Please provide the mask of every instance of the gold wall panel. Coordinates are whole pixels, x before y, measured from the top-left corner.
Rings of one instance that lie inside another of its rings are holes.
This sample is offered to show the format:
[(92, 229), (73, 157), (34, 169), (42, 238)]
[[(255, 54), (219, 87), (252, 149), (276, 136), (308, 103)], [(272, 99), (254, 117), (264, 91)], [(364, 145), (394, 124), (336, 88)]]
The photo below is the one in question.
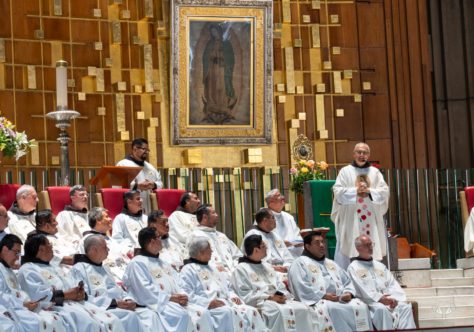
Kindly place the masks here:
[(63, 13), (62, 8), (62, 0), (53, 0), (53, 14), (57, 16), (62, 16)]
[(104, 92), (105, 90), (105, 85), (104, 70), (101, 68), (97, 68), (96, 71), (96, 91), (99, 92)]
[(124, 94), (118, 93), (116, 94), (115, 95), (115, 101), (116, 119), (117, 131), (121, 132), (126, 130), (125, 107), (125, 98)]
[(316, 106), (316, 110), (317, 130), (319, 131), (324, 130), (326, 129), (325, 118), (325, 116), (324, 95), (318, 93), (315, 97)]
[(5, 89), (5, 65), (2, 63), (0, 63), (0, 89)]
[(35, 66), (31, 65), (28, 65), (26, 68), (26, 78), (27, 84), (26, 84), (28, 89), (35, 89), (37, 88), (36, 75), (36, 70)]
[(333, 74), (334, 92), (335, 93), (340, 93), (344, 92), (342, 90), (341, 76), (341, 72), (339, 71), (334, 71)]
[(121, 25), (120, 21), (113, 21), (112, 23), (111, 21), (112, 29), (112, 43), (117, 44), (121, 44), (122, 40)]
[(151, 118), (152, 114), (152, 95), (142, 94), (140, 95), (141, 107), (141, 111), (143, 111), (146, 119)]
[(147, 127), (147, 139), (149, 143), (150, 152), (149, 157), (149, 162), (156, 166), (157, 162), (157, 158), (156, 129), (155, 127)]
[(0, 63), (2, 63), (6, 61), (5, 46), (5, 40), (2, 38), (0, 38)]
[(295, 80), (294, 63), (293, 52), (293, 48), (289, 47), (285, 47), (285, 61), (286, 77), (286, 81), (287, 93), (295, 93)]
[(154, 91), (153, 86), (153, 63), (152, 52), (152, 48), (151, 44), (146, 44), (148, 45), (143, 45), (144, 68), (145, 84), (145, 92), (152, 92)]
[(311, 27), (312, 45), (313, 48), (317, 48), (321, 47), (320, 28), (319, 24), (313, 24)]
[(282, 0), (282, 4), (283, 22), (286, 23), (291, 23), (291, 8), (290, 1), (288, 0)]

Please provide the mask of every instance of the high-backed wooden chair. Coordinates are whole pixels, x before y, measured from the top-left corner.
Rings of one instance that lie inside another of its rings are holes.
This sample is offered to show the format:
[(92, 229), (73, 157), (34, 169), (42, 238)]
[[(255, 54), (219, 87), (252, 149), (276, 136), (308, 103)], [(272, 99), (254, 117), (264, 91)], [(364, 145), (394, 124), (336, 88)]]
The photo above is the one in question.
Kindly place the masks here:
[(155, 210), (159, 209), (163, 210), (166, 216), (168, 216), (173, 212), (174, 212), (179, 205), (180, 197), (187, 191), (180, 189), (159, 189), (154, 191), (150, 196), (152, 209)]
[(21, 186), (18, 184), (0, 184), (0, 203), (4, 205), (5, 206), (7, 210), (11, 207), (13, 203), (16, 199), (16, 193), (18, 189)]
[(99, 199), (98, 205), (103, 207), (108, 210), (108, 214), (113, 220), (122, 210), (124, 205), (123, 200), (123, 196), (125, 192), (130, 190), (126, 188), (101, 188), (101, 194), (102, 206)]
[(56, 215), (60, 212), (63, 211), (65, 206), (71, 204), (71, 199), (69, 194), (70, 190), (70, 186), (53, 186), (45, 188), (47, 189), (41, 192), (39, 196), (39, 206), (38, 204), (39, 209), (51, 209), (53, 214)]

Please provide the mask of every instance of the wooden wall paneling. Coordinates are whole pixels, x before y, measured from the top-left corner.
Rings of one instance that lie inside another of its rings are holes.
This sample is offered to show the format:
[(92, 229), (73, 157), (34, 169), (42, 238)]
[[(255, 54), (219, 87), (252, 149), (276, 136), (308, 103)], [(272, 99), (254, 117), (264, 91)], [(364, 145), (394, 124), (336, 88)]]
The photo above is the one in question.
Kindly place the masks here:
[(361, 129), (363, 123), (362, 118), (361, 103), (354, 103), (353, 97), (349, 96), (341, 96), (334, 99), (334, 110), (339, 108), (344, 109), (344, 117), (334, 117), (335, 128), (334, 136), (330, 129), (330, 137), (334, 137), (335, 140), (343, 140), (345, 139), (353, 141), (359, 141), (363, 140), (363, 137)]
[[(69, 41), (70, 36), (69, 21), (64, 19), (50, 18), (42, 18), (42, 26), (44, 30), (45, 40), (52, 40)], [(78, 37), (78, 41), (88, 36), (83, 30), (82, 35), (76, 35), (73, 37)], [(79, 21), (72, 21), (71, 24), (74, 28), (74, 23), (79, 24)], [(74, 29), (71, 30), (74, 32)], [(76, 40), (75, 38), (72, 40)]]
[(432, 91), (433, 87), (431, 76), (431, 72), (432, 68), (430, 52), (431, 48), (429, 42), (430, 41), (428, 29), (428, 4), (424, 1), (418, 1), (419, 10), (418, 11), (420, 38), (422, 75), (423, 89), (423, 95), (425, 118), (427, 153), (427, 163), (426, 167), (432, 168), (436, 168), (438, 164), (437, 159), (436, 131), (435, 124), (435, 113), (432, 100), (433, 100), (433, 95)]
[(12, 18), (23, 18), (21, 19), (12, 19), (13, 31), (12, 36), (17, 39), (34, 39), (34, 31), (40, 28), (40, 23), (38, 19), (26, 16), (32, 13), (39, 13), (39, 3), (36, 1), (10, 1), (11, 6), (10, 11)]
[[(351, 69), (351, 70), (355, 69), (359, 67), (359, 58), (358, 54), (359, 52), (357, 48), (351, 48), (341, 48), (341, 53), (337, 55), (333, 54), (331, 49), (331, 59), (333, 68), (341, 70), (347, 69)], [(332, 45), (338, 45), (337, 42)]]
[(291, 15), (291, 24), (300, 24), (300, 17), (299, 13), (300, 11), (299, 7), (300, 5), (298, 1), (292, 1), (291, 3), (290, 1)]
[(311, 140), (315, 140), (319, 139), (315, 126), (315, 101), (314, 96), (305, 96), (304, 99), (304, 107), (306, 116), (306, 120), (301, 122), (305, 125), (306, 136)]
[(11, 8), (10, 5), (10, 1), (0, 1), (0, 13), (3, 13), (2, 20), (2, 24), (0, 24), (0, 38), (9, 38), (12, 36), (11, 33), (11, 22), (12, 24), (10, 13)]
[(386, 48), (375, 47), (371, 48), (360, 48), (360, 82), (370, 82), (371, 88), (370, 90), (360, 90), (364, 93), (382, 94), (387, 95), (388, 91), (387, 63), (386, 60)]
[(89, 67), (87, 66), (99, 67), (101, 64), (100, 59), (100, 55), (99, 51), (95, 50), (93, 43), (87, 43), (83, 44), (73, 44), (72, 46), (73, 58), (73, 62), (69, 62), (70, 66), (71, 64), (75, 67)]
[[(65, 25), (71, 25), (71, 38), (74, 43), (93, 43), (99, 40), (99, 28), (98, 23), (90, 21), (74, 20), (69, 21), (65, 20), (52, 19), (53, 22), (61, 22)], [(69, 40), (69, 33), (64, 35), (65, 40)], [(70, 29), (66, 29), (67, 33)], [(58, 39), (57, 37), (53, 39)]]
[(278, 103), (278, 100), (276, 103), (276, 114), (277, 134), (277, 140), (281, 142), (282, 141), (288, 141), (286, 125), (285, 110), (284, 103)]
[[(339, 19), (341, 23), (341, 26), (337, 28), (330, 28), (330, 45), (334, 46), (338, 46), (342, 48), (358, 48), (358, 37), (357, 30), (358, 32), (357, 21), (357, 14), (355, 5), (340, 5), (338, 13), (339, 13)], [(369, 25), (372, 24), (368, 20)]]
[[(363, 95), (362, 101), (364, 132), (364, 140), (391, 139), (390, 122), (390, 113), (388, 95), (384, 94), (376, 95)], [(388, 146), (384, 149), (391, 151), (391, 146)]]
[(393, 155), (391, 149), (386, 147), (391, 147), (392, 142), (390, 138), (386, 139), (378, 139), (374, 140), (366, 139), (367, 144), (371, 147), (371, 152), (370, 159), (374, 161), (379, 161), (383, 168), (389, 168), (393, 163)]
[(283, 54), (281, 43), (281, 39), (278, 38), (273, 40), (273, 59), (274, 71), (279, 71), (283, 70), (284, 66), (283, 65)]
[(422, 55), (421, 52), (420, 39), (426, 36), (421, 37), (419, 33), (419, 26), (418, 3), (414, 1), (406, 1), (408, 38), (409, 65), (410, 71), (410, 86), (414, 133), (415, 161), (415, 166), (418, 168), (427, 167), (428, 163), (427, 156), (428, 149), (426, 144), (425, 113), (423, 87), (423, 77), (421, 59)]
[(277, 143), (278, 147), (278, 156), (279, 164), (282, 165), (289, 165), (290, 161), (288, 149), (289, 149), (288, 144), (287, 142), (279, 143), (281, 142)]
[[(303, 73), (303, 83), (304, 93), (305, 95), (312, 94), (313, 94), (312, 87), (311, 73), (307, 72)], [(314, 106), (313, 108), (305, 109), (309, 112), (314, 112)], [(303, 54), (308, 54), (309, 57), (309, 50), (303, 50)], [(314, 98), (314, 96), (311, 97)]]
[(13, 61), (17, 64), (28, 65), (34, 65), (38, 64), (38, 59), (41, 59), (41, 45), (39, 42), (23, 41), (15, 41), (14, 44), (14, 57)]
[[(100, 5), (100, 1), (92, 0), (81, 0), (81, 5), (79, 6), (72, 6), (70, 13), (71, 16), (77, 18), (93, 18), (93, 9), (96, 8), (99, 3)], [(62, 1), (63, 9), (63, 16), (65, 15), (64, 10), (64, 5), (68, 2), (66, 1)], [(104, 14), (103, 12), (102, 15)]]
[(393, 69), (390, 81), (395, 83), (391, 90), (391, 97), (396, 100), (396, 109), (392, 108), (392, 132), (398, 131), (400, 139), (399, 143), (394, 141), (394, 145), (399, 146), (400, 158), (396, 163), (395, 167), (408, 168), (414, 167), (414, 152), (411, 146), (412, 138), (412, 130), (410, 126), (409, 105), (406, 105), (405, 98), (406, 93), (409, 86), (406, 82), (404, 72), (406, 72), (405, 63), (406, 56), (404, 51), (406, 43), (404, 39), (406, 32), (401, 21), (401, 17), (405, 13), (401, 13), (397, 3), (392, 3), (392, 1), (386, 1), (385, 4), (390, 7), (390, 21), (386, 24), (392, 29), (388, 29), (389, 35), (393, 36), (392, 44), (388, 45), (388, 53), (393, 53), (392, 63)]

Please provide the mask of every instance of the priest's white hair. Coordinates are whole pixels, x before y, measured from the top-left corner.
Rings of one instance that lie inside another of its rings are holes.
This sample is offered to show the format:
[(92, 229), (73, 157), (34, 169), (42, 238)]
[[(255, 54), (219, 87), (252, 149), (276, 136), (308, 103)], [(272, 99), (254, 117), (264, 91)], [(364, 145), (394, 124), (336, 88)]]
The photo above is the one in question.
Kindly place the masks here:
[(190, 257), (195, 258), (197, 255), (210, 246), (208, 239), (205, 237), (199, 236), (190, 240), (189, 244), (188, 245), (189, 255)]

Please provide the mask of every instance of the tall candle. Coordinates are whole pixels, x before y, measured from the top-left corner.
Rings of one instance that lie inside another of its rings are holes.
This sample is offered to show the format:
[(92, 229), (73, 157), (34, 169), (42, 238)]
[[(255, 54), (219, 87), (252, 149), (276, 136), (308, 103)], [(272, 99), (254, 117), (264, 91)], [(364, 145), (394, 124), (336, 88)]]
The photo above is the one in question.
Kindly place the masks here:
[(63, 60), (58, 60), (56, 63), (56, 90), (57, 102), (56, 104), (57, 108), (67, 109), (68, 100), (67, 99), (67, 67), (68, 63)]

